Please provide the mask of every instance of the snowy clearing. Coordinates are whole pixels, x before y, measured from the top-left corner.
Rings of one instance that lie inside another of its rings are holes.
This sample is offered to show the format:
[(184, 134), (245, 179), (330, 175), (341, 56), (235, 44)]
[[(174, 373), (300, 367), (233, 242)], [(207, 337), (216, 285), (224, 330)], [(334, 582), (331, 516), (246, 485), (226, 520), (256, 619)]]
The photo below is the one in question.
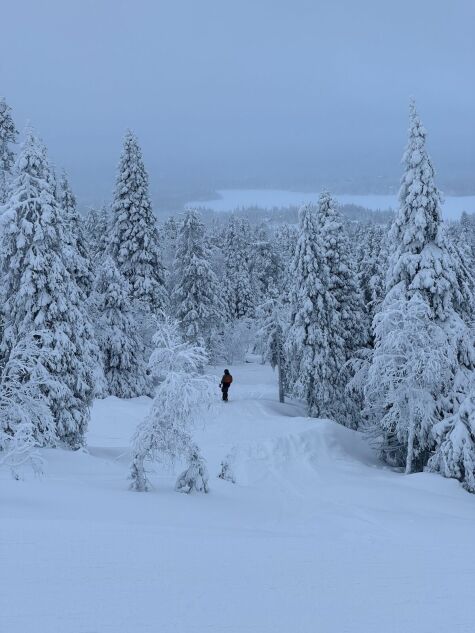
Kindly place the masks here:
[[(319, 193), (298, 192), (283, 190), (237, 190), (221, 190), (217, 191), (219, 198), (212, 200), (188, 202), (187, 206), (199, 208), (204, 207), (220, 212), (231, 211), (242, 208), (256, 207), (264, 209), (281, 208), (296, 206), (318, 200)], [(372, 210), (392, 210), (397, 209), (398, 205), (397, 195), (384, 195), (370, 194), (366, 195), (350, 194), (335, 194), (335, 197), (341, 205), (352, 204)], [(463, 211), (470, 213), (475, 212), (475, 196), (444, 196), (442, 207), (444, 218), (451, 220), (458, 219)]]
[[(1, 562), (2, 630), (9, 633), (164, 633), (212, 632), (387, 633), (404, 631), (465, 633), (473, 632), (475, 571), (473, 540), (475, 500), (455, 481), (429, 474), (401, 475), (381, 466), (360, 435), (330, 421), (304, 418), (298, 405), (277, 403), (274, 376), (269, 368), (254, 364), (231, 368), (235, 378), (228, 405), (220, 402), (204, 428), (196, 434), (209, 466), (211, 490), (209, 495), (175, 493), (171, 469), (157, 469), (152, 478), (154, 489), (147, 494), (127, 491), (130, 436), (149, 408), (147, 397), (124, 401), (111, 397), (95, 403), (88, 439), (90, 453), (45, 450), (47, 476), (42, 480), (13, 481), (2, 471)], [(221, 459), (234, 448), (236, 485), (216, 478)], [(222, 368), (212, 372), (218, 382)]]

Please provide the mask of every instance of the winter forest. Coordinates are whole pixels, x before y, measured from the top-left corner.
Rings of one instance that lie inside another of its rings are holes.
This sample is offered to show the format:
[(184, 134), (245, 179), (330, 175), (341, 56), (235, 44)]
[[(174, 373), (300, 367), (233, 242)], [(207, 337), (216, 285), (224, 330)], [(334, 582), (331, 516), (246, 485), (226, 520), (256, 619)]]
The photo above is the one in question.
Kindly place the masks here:
[(18, 134), (10, 106), (0, 101), (2, 330), (0, 396), (0, 462), (18, 478), (26, 464), (41, 470), (41, 447), (85, 448), (92, 401), (109, 396), (120, 398), (152, 397), (150, 410), (131, 440), (130, 489), (148, 490), (147, 462), (184, 456), (187, 470), (177, 480), (177, 489), (208, 491), (208, 472), (200, 449), (193, 437), (193, 424), (216, 399), (216, 384), (204, 371), (205, 366), (242, 363), (250, 352), (275, 369), (281, 403), (286, 396), (302, 402), (311, 418), (328, 418), (364, 434), (384, 462), (408, 474), (425, 470), (459, 480), (466, 490), (475, 493), (474, 300), (475, 218), (465, 212), (459, 222), (445, 224), (441, 216), (441, 198), (426, 145), (426, 133), (412, 101), (397, 213), (388, 225), (346, 220), (329, 191), (300, 208), (297, 224), (256, 222), (234, 215), (205, 224), (198, 210), (191, 209), (158, 224), (150, 202), (148, 176), (137, 137), (130, 130), (125, 134), (111, 203), (80, 216), (68, 174), (56, 171), (38, 134), (28, 127), (16, 153)]

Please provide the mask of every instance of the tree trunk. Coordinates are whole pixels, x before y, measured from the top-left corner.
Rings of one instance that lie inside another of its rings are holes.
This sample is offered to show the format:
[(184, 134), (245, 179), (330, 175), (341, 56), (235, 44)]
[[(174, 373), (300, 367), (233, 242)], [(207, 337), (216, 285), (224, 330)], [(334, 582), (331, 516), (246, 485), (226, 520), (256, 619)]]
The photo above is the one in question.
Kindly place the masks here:
[(278, 372), (279, 394), (279, 403), (285, 403), (284, 388), (284, 381), (283, 376), (282, 359), (281, 338), (279, 332), (278, 336), (277, 345), (278, 352), (277, 354), (278, 368)]

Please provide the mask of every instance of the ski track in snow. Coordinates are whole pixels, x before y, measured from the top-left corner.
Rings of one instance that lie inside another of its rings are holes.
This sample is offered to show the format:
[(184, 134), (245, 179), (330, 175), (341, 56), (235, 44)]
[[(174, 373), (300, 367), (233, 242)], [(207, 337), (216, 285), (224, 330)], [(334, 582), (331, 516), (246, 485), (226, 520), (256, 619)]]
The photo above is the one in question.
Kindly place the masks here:
[[(475, 550), (473, 544), (475, 497), (464, 492), (458, 483), (431, 474), (401, 475), (381, 465), (361, 435), (329, 421), (304, 418), (300, 405), (277, 403), (275, 378), (269, 368), (256, 365), (230, 367), (235, 379), (228, 404), (220, 402), (195, 434), (209, 463), (211, 494), (177, 494), (172, 487), (181, 465), (154, 468), (152, 492), (134, 493), (127, 490), (129, 438), (151, 402), (145, 397), (124, 402), (114, 397), (95, 403), (87, 452), (45, 451), (47, 477), (16, 482), (1, 472), (0, 564), (1, 630), (7, 633), (281, 633), (412, 633), (471, 633), (474, 629)], [(236, 485), (216, 479), (220, 462), (233, 449), (235, 456)], [(219, 382), (221, 368), (213, 372)]]

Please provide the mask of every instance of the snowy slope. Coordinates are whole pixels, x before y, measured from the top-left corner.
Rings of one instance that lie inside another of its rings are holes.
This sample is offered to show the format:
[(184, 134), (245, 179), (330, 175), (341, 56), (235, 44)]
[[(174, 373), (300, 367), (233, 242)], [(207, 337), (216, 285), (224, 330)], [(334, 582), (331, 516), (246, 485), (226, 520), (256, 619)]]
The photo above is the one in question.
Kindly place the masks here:
[[(210, 495), (185, 495), (174, 492), (171, 469), (158, 468), (153, 478), (155, 489), (148, 494), (127, 491), (129, 437), (149, 406), (147, 397), (124, 402), (113, 397), (96, 403), (89, 438), (89, 452), (44, 451), (48, 462), (46, 479), (16, 482), (1, 474), (0, 571), (1, 630), (7, 633), (242, 633), (313, 633), (472, 632), (474, 628), (475, 551), (473, 544), (475, 497), (464, 492), (456, 482), (427, 474), (404, 476), (382, 467), (359, 434), (329, 421), (306, 419), (297, 405), (277, 403), (272, 371), (255, 364), (230, 368), (235, 377), (229, 404), (220, 403), (198, 435), (212, 476)], [(237, 485), (215, 479), (221, 459), (234, 449)]]

